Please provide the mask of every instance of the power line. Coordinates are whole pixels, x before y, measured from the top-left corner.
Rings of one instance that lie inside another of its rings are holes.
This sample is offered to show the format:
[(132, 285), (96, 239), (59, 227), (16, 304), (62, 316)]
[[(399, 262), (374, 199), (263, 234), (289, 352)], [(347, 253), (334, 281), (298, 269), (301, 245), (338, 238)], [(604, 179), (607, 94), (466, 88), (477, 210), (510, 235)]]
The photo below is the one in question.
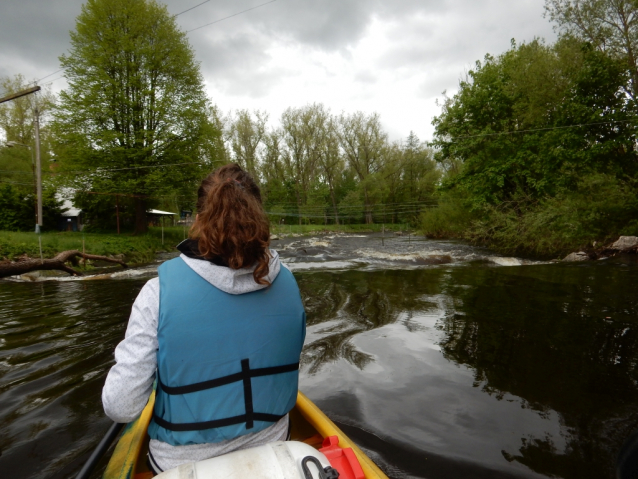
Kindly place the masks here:
[(255, 9), (259, 8), (268, 4), (276, 2), (278, 0), (271, 0), (271, 1), (255, 6), (228, 16), (214, 21), (187, 31), (187, 33), (189, 33), (205, 27), (208, 26), (218, 23), (222, 21), (239, 15)]
[(58, 80), (62, 78), (65, 78), (64, 74), (63, 76), (61, 76), (52, 80), (51, 80), (47, 82), (43, 84), (45, 85), (49, 85)]
[(620, 120), (616, 121), (609, 121), (563, 126), (543, 128), (509, 131), (490, 133), (485, 134), (471, 135), (452, 137), (449, 141), (456, 141), (454, 140), (473, 138), (494, 136), (514, 134), (530, 132), (554, 130), (572, 128), (587, 126), (591, 126), (608, 124), (623, 123), (631, 123), (635, 120)]
[(88, 173), (97, 173), (128, 170), (141, 169), (157, 168), (173, 166), (177, 166), (198, 164), (204, 166), (201, 162), (186, 162), (184, 163), (167, 164), (157, 165), (140, 166), (117, 168), (106, 169), (84, 170), (71, 170), (56, 172), (52, 170), (51, 174), (65, 174)]
[(182, 14), (192, 10), (206, 3), (210, 2), (210, 0), (205, 0), (199, 4), (185, 10), (174, 15), (174, 17), (176, 17)]
[(58, 70), (39, 79), (31, 83), (37, 83), (44, 79), (54, 75), (55, 74), (60, 72), (64, 70), (64, 68), (62, 68)]

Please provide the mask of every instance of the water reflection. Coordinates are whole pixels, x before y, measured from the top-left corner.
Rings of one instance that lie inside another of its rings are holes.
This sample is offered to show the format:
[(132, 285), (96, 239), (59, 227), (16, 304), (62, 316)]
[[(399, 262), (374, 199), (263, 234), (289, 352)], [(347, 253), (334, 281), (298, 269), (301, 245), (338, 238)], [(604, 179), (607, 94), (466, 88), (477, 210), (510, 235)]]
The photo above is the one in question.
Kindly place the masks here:
[(415, 313), (425, 313), (439, 307), (427, 298), (438, 293), (438, 282), (434, 277), (422, 294), (405, 294), (410, 275), (405, 271), (387, 271), (373, 274), (361, 271), (351, 271), (346, 274), (326, 272), (318, 274), (301, 274), (299, 283), (304, 304), (306, 308), (309, 328), (316, 330), (320, 337), (314, 340), (311, 335), (306, 341), (301, 363), (309, 374), (314, 374), (325, 364), (344, 359), (361, 370), (373, 360), (372, 356), (357, 349), (350, 339), (364, 332), (397, 322), (403, 314), (402, 324), (411, 332), (420, 327), (411, 320)]
[[(616, 453), (624, 438), (638, 426), (638, 318), (638, 297), (634, 294), (638, 264), (535, 265), (506, 268), (483, 263), (404, 270), (295, 272), (308, 314), (308, 329), (299, 386), (378, 460), (393, 478), (524, 477), (611, 478)], [(56, 479), (74, 475), (109, 425), (100, 407), (100, 392), (116, 344), (122, 339), (132, 302), (146, 279), (31, 283), (0, 283), (0, 469), (2, 476)]]
[(550, 439), (539, 437), (522, 437), (519, 451), (502, 451), (507, 461), (517, 461), (542, 474), (563, 477), (608, 477), (621, 442), (638, 426), (638, 397), (636, 364), (638, 357), (638, 301), (635, 294), (635, 272), (607, 265), (596, 267), (569, 266), (511, 270), (485, 269), (469, 278), (467, 272), (457, 271), (454, 277), (456, 284), (471, 284), (472, 288), (461, 288), (450, 282), (448, 288), (455, 301), (442, 324), (446, 337), (442, 344), (445, 357), (473, 368), (475, 385), (499, 399), (507, 392), (522, 398), (525, 405), (542, 415), (551, 410), (559, 413), (569, 441), (562, 451)]
[(482, 267), (373, 272), (309, 273), (297, 275), (308, 311), (309, 333), (303, 361), (308, 377), (301, 382), (330, 414), (355, 431), (360, 427), (359, 441), (375, 443), (370, 437), (383, 438), (380, 454), (401, 444), (406, 449), (414, 448), (439, 461), (436, 476), (426, 463), (406, 465), (405, 471), (425, 477), (444, 477), (462, 474), (469, 461), (489, 476), (591, 478), (613, 477), (614, 459), (625, 437), (638, 426), (638, 319), (638, 299), (634, 292), (636, 269), (612, 264), (591, 265), (549, 265), (513, 268)]
[(112, 361), (114, 345), (121, 339), (132, 302), (142, 284), (106, 283), (47, 282), (36, 284), (19, 284), (3, 283), (0, 292), (0, 334), (3, 340), (0, 344), (0, 468), (3, 477), (67, 477), (77, 471), (110, 423), (103, 415), (100, 405), (100, 393), (106, 371)]

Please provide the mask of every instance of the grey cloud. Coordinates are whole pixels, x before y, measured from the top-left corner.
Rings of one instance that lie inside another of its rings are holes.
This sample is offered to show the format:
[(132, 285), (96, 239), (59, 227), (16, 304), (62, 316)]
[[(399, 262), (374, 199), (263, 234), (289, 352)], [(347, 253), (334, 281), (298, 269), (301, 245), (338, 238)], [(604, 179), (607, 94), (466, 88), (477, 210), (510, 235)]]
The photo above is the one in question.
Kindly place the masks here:
[(536, 37), (556, 38), (549, 22), (540, 22), (543, 9), (543, 2), (513, 2), (504, 7), (502, 3), (489, 2), (478, 2), (470, 0), (448, 0), (449, 9), (439, 11), (439, 15), (411, 18), (400, 24), (395, 24), (390, 33), (391, 37), (395, 39), (390, 48), (380, 59), (379, 68), (413, 68), (421, 63), (437, 67), (441, 64), (474, 62), (483, 58), (486, 53), (498, 54), (509, 48), (511, 38), (516, 38), (518, 42), (531, 40)]
[(377, 82), (377, 75), (375, 75), (372, 71), (368, 70), (363, 70), (357, 72), (354, 77), (355, 81), (359, 81), (357, 82), (372, 84)]
[(272, 57), (265, 51), (269, 41), (257, 35), (238, 33), (225, 38), (211, 37), (198, 49), (198, 56), (205, 59), (201, 65), (203, 76), (221, 90), (231, 95), (245, 95), (253, 97), (261, 97), (268, 93), (270, 87), (274, 84), (283, 76), (289, 77), (297, 73), (291, 68), (284, 71), (268, 66)]
[[(413, 95), (422, 98), (432, 98), (440, 95), (442, 90), (455, 88), (464, 68), (488, 53), (497, 54), (508, 48), (510, 39), (529, 40), (535, 35), (554, 39), (551, 24), (542, 18), (544, 0), (518, 0), (512, 3), (501, 0), (278, 0), (272, 3), (188, 34), (206, 81), (228, 96), (264, 97), (280, 79), (303, 74), (295, 64), (285, 69), (274, 66), (270, 52), (275, 45), (292, 45), (311, 55), (313, 51), (335, 53), (354, 63), (355, 71), (350, 80), (361, 84), (362, 101), (373, 111), (378, 103), (376, 76), (393, 73), (399, 78), (417, 77), (419, 85)], [(0, 76), (22, 73), (29, 79), (39, 78), (59, 69), (58, 57), (69, 50), (69, 35), (84, 0), (0, 0), (2, 4), (0, 19)], [(267, 0), (213, 0), (178, 17), (176, 22), (187, 31), (262, 3)], [(388, 34), (384, 51), (373, 68), (357, 69), (356, 58), (351, 58), (353, 48), (367, 34), (374, 21), (383, 22)], [(176, 13), (196, 5), (202, 0), (167, 0), (168, 12)], [(326, 75), (341, 74), (327, 66)], [(317, 98), (307, 99), (321, 101), (323, 92), (317, 92)], [(272, 99), (274, 104), (286, 99)]]

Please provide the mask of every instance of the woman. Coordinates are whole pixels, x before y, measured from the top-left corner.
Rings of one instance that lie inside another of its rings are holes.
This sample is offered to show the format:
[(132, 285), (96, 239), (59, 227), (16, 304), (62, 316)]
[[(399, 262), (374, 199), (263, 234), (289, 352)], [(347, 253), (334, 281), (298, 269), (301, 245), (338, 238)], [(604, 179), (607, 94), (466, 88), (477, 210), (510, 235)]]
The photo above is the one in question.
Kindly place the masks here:
[(149, 462), (156, 473), (192, 462), (286, 438), (288, 431), (288, 413), (294, 406), (297, 393), (299, 359), (305, 335), (305, 315), (297, 285), (290, 271), (281, 265), (277, 253), (269, 250), (269, 225), (261, 203), (260, 190), (251, 177), (236, 164), (218, 168), (203, 181), (198, 191), (198, 212), (190, 237), (179, 245), (180, 256), (164, 263), (158, 269), (159, 277), (146, 282), (134, 303), (125, 337), (115, 350), (116, 363), (108, 373), (102, 396), (105, 413), (114, 421), (125, 423), (134, 420), (143, 409), (157, 379), (156, 398), (153, 419), (149, 427)]

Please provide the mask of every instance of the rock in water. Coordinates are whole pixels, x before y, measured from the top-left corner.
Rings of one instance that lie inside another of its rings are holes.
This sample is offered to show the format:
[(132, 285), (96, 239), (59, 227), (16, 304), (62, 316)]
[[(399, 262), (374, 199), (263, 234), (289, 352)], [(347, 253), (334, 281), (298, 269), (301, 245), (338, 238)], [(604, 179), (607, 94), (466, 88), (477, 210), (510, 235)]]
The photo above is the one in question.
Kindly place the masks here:
[(619, 250), (623, 250), (632, 248), (638, 246), (638, 236), (621, 236), (616, 242), (611, 245), (611, 249)]
[(571, 253), (565, 257), (562, 261), (570, 262), (577, 261), (583, 261), (588, 260), (590, 259), (588, 254), (584, 252), (580, 251), (582, 252), (575, 252)]

